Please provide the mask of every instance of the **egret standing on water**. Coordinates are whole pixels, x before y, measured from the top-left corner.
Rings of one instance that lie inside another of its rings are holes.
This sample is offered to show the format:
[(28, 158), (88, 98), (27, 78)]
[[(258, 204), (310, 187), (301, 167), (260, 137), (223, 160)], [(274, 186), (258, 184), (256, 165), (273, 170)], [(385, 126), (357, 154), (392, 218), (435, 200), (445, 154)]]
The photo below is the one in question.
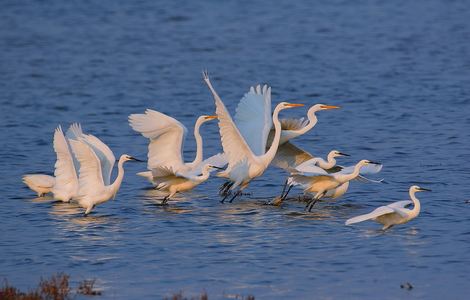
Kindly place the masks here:
[[(419, 201), (415, 195), (416, 192), (431, 191), (431, 190), (414, 185), (410, 187), (409, 192), (411, 200), (400, 201), (384, 206), (379, 207), (370, 213), (362, 215), (349, 219), (344, 224), (349, 225), (356, 223), (368, 220), (373, 220), (379, 223), (384, 225), (382, 229), (383, 231), (395, 225), (402, 224), (406, 223), (415, 218), (419, 215), (421, 206)], [(414, 204), (413, 209), (409, 209), (405, 208), (406, 206)]]
[[(242, 190), (246, 188), (252, 179), (262, 175), (269, 165), (274, 157), (278, 147), (281, 135), (281, 125), (279, 121), (278, 116), (281, 110), (296, 107), (303, 106), (303, 104), (295, 104), (284, 102), (278, 103), (271, 118), (271, 89), (266, 86), (250, 90), (250, 95), (255, 101), (247, 101), (244, 107), (243, 119), (247, 120), (251, 119), (253, 126), (247, 127), (245, 135), (242, 135), (240, 128), (235, 124), (221, 99), (213, 87), (206, 71), (203, 75), (204, 80), (211, 92), (216, 104), (216, 111), (219, 121), (219, 127), (223, 149), (228, 161), (228, 166), (226, 170), (218, 173), (218, 176), (226, 178), (231, 182), (227, 187), (231, 190), (238, 189), (230, 201), (240, 194)], [(268, 135), (274, 122), (275, 131), (275, 135), (271, 146), (267, 152), (265, 149)]]

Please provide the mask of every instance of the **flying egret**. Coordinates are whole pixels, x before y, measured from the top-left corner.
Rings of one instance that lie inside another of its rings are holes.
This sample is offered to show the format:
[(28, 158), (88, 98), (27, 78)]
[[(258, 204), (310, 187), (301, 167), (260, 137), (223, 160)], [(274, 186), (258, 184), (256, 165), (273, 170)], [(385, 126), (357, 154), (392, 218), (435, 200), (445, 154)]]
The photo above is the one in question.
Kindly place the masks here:
[[(204, 80), (211, 92), (216, 104), (216, 113), (218, 117), (222, 145), (228, 161), (228, 166), (226, 170), (218, 173), (219, 177), (227, 178), (230, 182), (227, 189), (232, 190), (238, 187), (238, 190), (230, 201), (241, 194), (242, 190), (246, 188), (252, 179), (262, 175), (274, 157), (280, 140), (281, 132), (281, 125), (278, 118), (280, 111), (285, 109), (302, 106), (304, 104), (294, 104), (286, 102), (282, 102), (277, 105), (271, 118), (271, 89), (266, 86), (260, 87), (250, 89), (249, 95), (258, 101), (247, 101), (243, 107), (244, 111), (243, 115), (245, 120), (250, 122), (251, 126), (241, 127), (236, 125), (218, 94), (214, 89), (211, 83), (207, 72), (203, 72), (203, 76)], [(275, 134), (271, 147), (266, 151), (266, 144), (269, 132), (271, 128), (271, 122), (274, 123), (275, 130)], [(245, 138), (248, 134), (251, 138)], [(242, 135), (241, 130), (246, 132)], [(222, 201), (224, 201), (228, 194), (227, 194)]]
[(22, 178), (24, 183), (32, 190), (36, 192), (39, 198), (46, 194), (51, 192), (53, 187), (55, 183), (55, 179), (53, 176), (41, 174), (25, 174)]
[[(316, 113), (323, 110), (338, 109), (341, 107), (337, 106), (321, 104), (316, 104), (311, 106), (307, 113), (307, 121), (303, 118), (297, 119), (280, 119), (282, 129), (279, 147), (282, 147), (283, 144), (294, 138), (304, 134), (309, 131), (317, 124), (318, 120), (316, 116)], [(269, 141), (272, 141), (274, 134), (273, 128), (270, 133)], [(268, 145), (270, 144), (268, 141)]]
[[(409, 188), (409, 193), (411, 201), (407, 200), (395, 202), (386, 206), (382, 206), (367, 214), (362, 215), (348, 219), (344, 224), (349, 225), (367, 220), (373, 220), (383, 225), (382, 230), (386, 230), (395, 225), (402, 224), (406, 223), (415, 218), (419, 215), (421, 206), (420, 203), (415, 194), (417, 192), (427, 191), (431, 191), (431, 190), (414, 185)], [(407, 209), (406, 206), (410, 205), (414, 204), (413, 209)]]
[[(304, 189), (304, 193), (309, 193), (314, 194), (313, 199), (307, 204), (306, 208), (309, 212), (316, 202), (323, 197), (329, 197), (334, 199), (344, 194), (348, 187), (349, 181), (356, 179), (360, 174), (360, 169), (369, 164), (379, 165), (381, 164), (367, 160), (362, 160), (354, 166), (352, 173), (339, 172), (331, 174), (319, 167), (310, 165), (306, 166), (303, 168), (297, 168), (297, 172), (293, 173), (288, 179), (288, 183), (291, 185), (299, 185)], [(282, 195), (280, 199), (285, 199), (286, 195)]]
[(123, 166), (124, 162), (132, 160), (137, 161), (141, 161), (126, 154), (122, 154), (118, 162), (118, 173), (116, 178), (112, 184), (107, 185), (104, 181), (104, 176), (102, 172), (102, 166), (99, 158), (91, 146), (83, 140), (72, 140), (71, 138), (70, 142), (73, 152), (80, 164), (79, 173), (79, 188), (78, 195), (74, 198), (82, 208), (86, 208), (85, 215), (89, 214), (93, 208), (97, 205), (105, 202), (112, 198), (114, 199), (121, 185), (124, 175), (124, 170)]
[(194, 131), (194, 135), (196, 142), (196, 157), (192, 162), (184, 163), (183, 159), (182, 150), (183, 144), (187, 131), (186, 127), (181, 123), (175, 119), (160, 112), (149, 109), (147, 109), (144, 114), (131, 114), (129, 117), (129, 124), (134, 130), (150, 140), (148, 147), (148, 162), (147, 167), (149, 171), (137, 173), (137, 175), (147, 178), (154, 186), (159, 186), (158, 176), (152, 176), (152, 169), (163, 167), (171, 169), (172, 171), (181, 173), (188, 172), (200, 167), (203, 157), (203, 141), (199, 131), (201, 125), (206, 122), (217, 118), (217, 116), (212, 116), (204, 115), (199, 117), (195, 124)]
[(166, 204), (168, 200), (172, 198), (177, 193), (191, 190), (198, 185), (204, 182), (209, 178), (211, 169), (220, 169), (227, 164), (224, 154), (217, 154), (203, 161), (197, 166), (190, 171), (176, 171), (169, 167), (155, 167), (152, 171), (152, 175), (154, 182), (158, 182), (155, 189), (168, 192), (168, 193), (163, 199), (162, 204)]

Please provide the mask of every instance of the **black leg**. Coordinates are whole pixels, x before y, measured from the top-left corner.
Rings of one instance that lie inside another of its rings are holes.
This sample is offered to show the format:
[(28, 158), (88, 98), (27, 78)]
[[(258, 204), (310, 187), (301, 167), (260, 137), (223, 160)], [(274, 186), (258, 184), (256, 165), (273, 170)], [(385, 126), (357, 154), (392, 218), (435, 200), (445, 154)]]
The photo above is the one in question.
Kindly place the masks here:
[(291, 189), (292, 189), (293, 185), (290, 185), (286, 192), (282, 197), (282, 198), (280, 199), (285, 200)]
[(170, 195), (166, 196), (162, 199), (161, 205), (166, 205), (168, 202), (169, 196)]
[(229, 203), (233, 203), (232, 202), (236, 197), (241, 195), (242, 194), (241, 190), (238, 190), (230, 200)]

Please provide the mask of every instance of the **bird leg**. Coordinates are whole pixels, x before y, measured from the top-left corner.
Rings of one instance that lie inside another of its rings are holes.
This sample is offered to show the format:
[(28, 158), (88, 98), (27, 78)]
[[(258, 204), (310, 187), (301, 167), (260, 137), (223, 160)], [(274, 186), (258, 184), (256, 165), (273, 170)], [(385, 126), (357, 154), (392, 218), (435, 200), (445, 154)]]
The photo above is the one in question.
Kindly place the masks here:
[(326, 191), (322, 191), (324, 192), (318, 192), (313, 199), (308, 202), (306, 207), (305, 209), (309, 211), (307, 212), (311, 212), (311, 211), (315, 203), (320, 199), (326, 194)]
[(238, 190), (230, 200), (229, 203), (233, 203), (231, 202), (237, 197), (242, 195), (242, 191), (240, 190)]
[(293, 186), (294, 185), (289, 185), (289, 187), (283, 196), (281, 196), (282, 201), (284, 201), (289, 193)]
[(167, 196), (165, 196), (162, 200), (161, 205), (167, 205), (168, 204), (169, 196), (168, 194)]
[(220, 203), (224, 203), (224, 202), (226, 199), (230, 194), (228, 191), (227, 193), (225, 193), (223, 198), (220, 202)]
[(233, 185), (235, 183), (228, 181), (221, 185), (221, 187), (219, 189), (219, 195), (222, 196), (227, 196), (227, 194), (230, 194), (230, 189)]

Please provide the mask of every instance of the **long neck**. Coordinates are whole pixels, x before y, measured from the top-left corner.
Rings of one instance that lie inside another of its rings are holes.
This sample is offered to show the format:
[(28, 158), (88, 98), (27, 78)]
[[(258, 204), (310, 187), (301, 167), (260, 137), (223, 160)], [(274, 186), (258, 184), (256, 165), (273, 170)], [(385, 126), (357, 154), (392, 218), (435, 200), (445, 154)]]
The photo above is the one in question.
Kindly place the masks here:
[(267, 167), (270, 164), (272, 160), (275, 156), (279, 145), (281, 134), (282, 129), (278, 117), (280, 109), (277, 106), (273, 114), (273, 122), (275, 131), (274, 138), (271, 145), (269, 149), (264, 155), (260, 156), (260, 158)]
[(316, 112), (316, 110), (309, 110), (307, 114), (307, 115), (309, 122), (306, 126), (299, 130), (297, 131), (301, 134), (303, 134), (307, 132), (313, 128), (317, 123), (318, 120), (315, 114)]
[(207, 180), (209, 178), (210, 174), (209, 170), (208, 168), (204, 168), (201, 175), (195, 177), (197, 182), (203, 182)]
[(324, 160), (322, 160), (319, 162), (319, 166), (324, 169), (328, 169), (333, 168), (336, 164), (336, 160), (332, 155), (328, 155), (326, 163)]
[(119, 189), (123, 179), (124, 175), (124, 169), (123, 167), (124, 161), (120, 159), (118, 163), (118, 173), (116, 178), (112, 184), (109, 187), (112, 192), (113, 196), (113, 200), (116, 195)]
[(410, 212), (411, 216), (414, 217), (418, 215), (420, 211), (420, 202), (416, 197), (415, 193), (417, 192), (413, 190), (410, 190), (410, 197), (413, 202), (414, 206), (412, 210)]
[(347, 174), (337, 175), (336, 178), (339, 182), (343, 183), (348, 182), (354, 179), (359, 175), (360, 169), (361, 169), (363, 165), (359, 163), (355, 166), (353, 173)]
[(202, 162), (203, 156), (203, 141), (199, 131), (201, 124), (200, 122), (196, 122), (194, 130), (194, 135), (196, 142), (196, 156), (192, 164), (196, 165)]

